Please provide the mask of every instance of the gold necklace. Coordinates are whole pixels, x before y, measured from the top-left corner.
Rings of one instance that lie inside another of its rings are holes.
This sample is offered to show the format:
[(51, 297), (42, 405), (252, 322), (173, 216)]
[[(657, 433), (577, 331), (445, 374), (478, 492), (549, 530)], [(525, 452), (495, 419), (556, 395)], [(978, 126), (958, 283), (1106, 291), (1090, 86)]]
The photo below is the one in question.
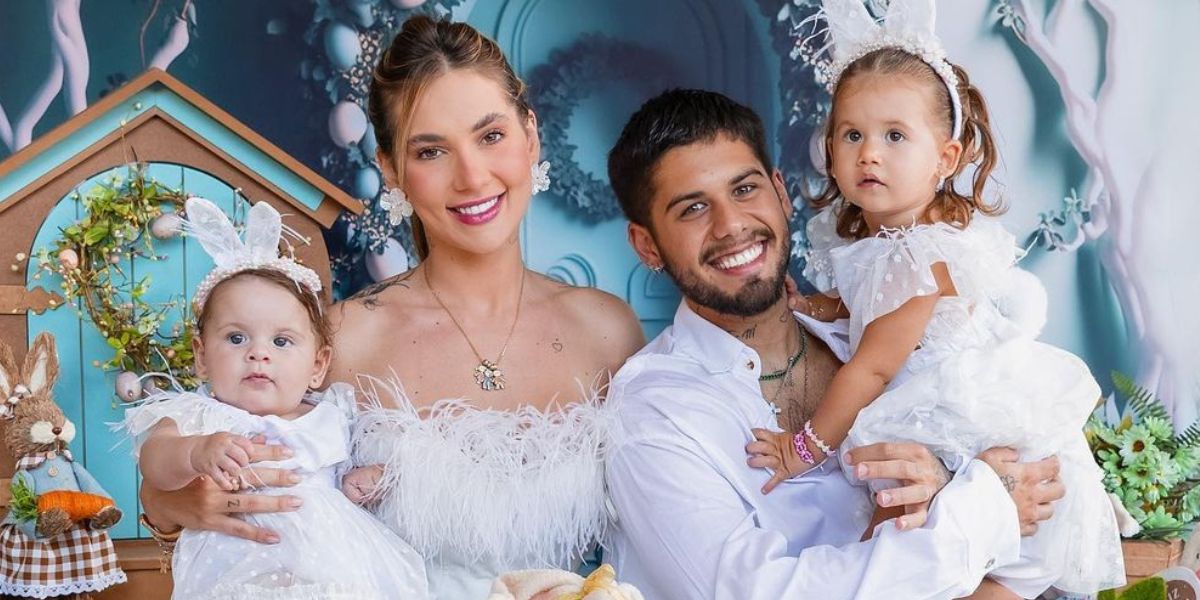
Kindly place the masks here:
[(428, 274), (429, 268), (427, 264), (423, 271), (425, 282), (438, 304), (446, 313), (467, 342), (476, 357), (480, 361), (473, 371), (474, 378), (483, 391), (505, 390), (506, 381), (500, 367), (501, 362), (514, 333), (519, 318), (526, 278), (526, 272), (523, 270), (517, 306), (512, 324), (505, 341), (495, 361), (491, 361), (484, 358), (475, 346), (461, 324), (442, 300), (437, 292), (431, 285)]

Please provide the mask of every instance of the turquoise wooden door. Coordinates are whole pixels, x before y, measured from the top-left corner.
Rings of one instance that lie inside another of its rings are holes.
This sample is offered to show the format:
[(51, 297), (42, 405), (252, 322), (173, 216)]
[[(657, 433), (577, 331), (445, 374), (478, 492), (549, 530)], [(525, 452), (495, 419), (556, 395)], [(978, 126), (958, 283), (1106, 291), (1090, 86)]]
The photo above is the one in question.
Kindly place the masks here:
[[(549, 118), (568, 122), (541, 123), (543, 147), (556, 145), (547, 136), (564, 131), (559, 147), (572, 147), (567, 155), (542, 155), (553, 163), (549, 175), (554, 178), (568, 160), (607, 189), (606, 156), (627, 118), (649, 97), (671, 87), (693, 87), (720, 91), (756, 109), (766, 120), (766, 131), (776, 132), (778, 59), (770, 49), (766, 20), (754, 0), (554, 0), (512, 0), (476, 3), (466, 15), (455, 15), (495, 38), (508, 54), (515, 70), (533, 86), (547, 77), (557, 84), (531, 88), (536, 108), (539, 95), (557, 109)], [(576, 205), (597, 198), (569, 199), (554, 194), (553, 190), (536, 196), (521, 230), (528, 265), (570, 283), (600, 287), (628, 301), (641, 319), (648, 336), (655, 335), (672, 320), (680, 296), (665, 275), (653, 275), (639, 263), (626, 240), (626, 221), (621, 215), (598, 218)], [(626, 65), (590, 64), (583, 53), (596, 50), (599, 44), (634, 46), (612, 56)], [(587, 41), (598, 34), (607, 41)]]
[[(68, 417), (76, 424), (77, 434), (71, 445), (76, 460), (81, 461), (112, 496), (124, 513), (124, 519), (112, 530), (115, 538), (147, 537), (137, 523), (140, 506), (137, 495), (140, 478), (131, 453), (132, 445), (122, 434), (110, 431), (110, 424), (122, 421), (124, 409), (113, 390), (117, 373), (103, 371), (100, 366), (112, 357), (112, 350), (76, 302), (38, 315), (30, 313), (28, 319), (29, 341), (40, 332), (47, 331), (55, 335), (61, 367), (60, 378), (55, 389), (56, 399)], [(125, 261), (119, 265), (133, 282), (149, 276), (150, 284), (145, 300), (152, 304), (164, 304), (174, 301), (183, 307), (213, 264), (198, 244), (181, 237), (155, 241), (155, 251), (163, 260), (152, 261), (144, 258)], [(209, 199), (233, 216), (237, 197), (231, 186), (204, 172), (175, 164), (153, 163), (147, 168), (147, 176), (166, 186)], [(119, 167), (96, 175), (81, 183), (55, 206), (41, 226), (33, 245), (35, 255), (42, 247), (52, 251), (60, 230), (85, 217), (80, 199), (96, 186), (124, 177), (127, 168)], [(61, 279), (30, 269), (29, 286), (39, 285), (51, 290), (60, 289)], [(176, 310), (161, 327), (160, 334), (167, 336), (180, 321)]]

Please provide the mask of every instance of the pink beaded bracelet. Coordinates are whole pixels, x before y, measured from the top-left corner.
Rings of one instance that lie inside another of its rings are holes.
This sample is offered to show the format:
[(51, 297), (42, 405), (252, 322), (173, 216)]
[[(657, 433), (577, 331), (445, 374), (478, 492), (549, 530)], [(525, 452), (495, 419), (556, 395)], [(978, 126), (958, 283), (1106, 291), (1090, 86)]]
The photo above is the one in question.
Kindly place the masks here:
[(805, 437), (803, 433), (795, 433), (792, 439), (793, 446), (800, 459), (804, 462), (810, 465), (815, 465), (816, 461), (814, 456), (810, 450), (808, 449), (805, 441)]

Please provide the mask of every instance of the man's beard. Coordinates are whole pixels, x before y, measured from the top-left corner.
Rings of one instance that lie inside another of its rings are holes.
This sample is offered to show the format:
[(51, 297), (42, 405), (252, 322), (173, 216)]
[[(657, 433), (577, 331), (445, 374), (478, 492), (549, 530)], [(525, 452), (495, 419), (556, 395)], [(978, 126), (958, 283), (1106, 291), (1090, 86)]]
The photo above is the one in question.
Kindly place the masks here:
[[(767, 279), (757, 276), (748, 281), (735, 293), (729, 294), (695, 276), (691, 271), (676, 269), (669, 260), (664, 260), (664, 268), (674, 281), (684, 297), (699, 305), (719, 313), (741, 317), (751, 317), (761, 314), (773, 306), (784, 294), (785, 282), (791, 251), (791, 241), (789, 237), (776, 266)], [(774, 242), (773, 236), (767, 240), (768, 247)]]

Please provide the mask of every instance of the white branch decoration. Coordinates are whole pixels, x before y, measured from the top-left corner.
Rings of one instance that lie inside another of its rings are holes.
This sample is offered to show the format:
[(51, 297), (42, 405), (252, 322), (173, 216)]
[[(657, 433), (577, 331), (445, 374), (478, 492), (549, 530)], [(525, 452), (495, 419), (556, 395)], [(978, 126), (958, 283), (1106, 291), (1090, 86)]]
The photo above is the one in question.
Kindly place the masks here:
[(151, 59), (149, 66), (165, 70), (187, 47), (190, 41), (189, 26), (195, 23), (195, 10), (190, 0), (188, 0), (180, 14), (176, 16), (173, 23), (168, 32), (163, 44)]
[(52, 101), (66, 85), (65, 99), (70, 116), (77, 114), (86, 107), (85, 92), (90, 70), (89, 60), (80, 17), (80, 0), (46, 0), (49, 21), (51, 46), (51, 63), (49, 73), (24, 110), (16, 115), (11, 125), (6, 115), (0, 106), (0, 139), (13, 153), (30, 143), (35, 125), (41, 120)]
[[(86, 88), (90, 73), (90, 61), (80, 16), (81, 0), (46, 0), (50, 28), (51, 60), (49, 71), (45, 79), (25, 108), (11, 120), (0, 104), (0, 141), (13, 153), (30, 144), (35, 126), (44, 116), (53, 100), (62, 92), (70, 117), (82, 112), (87, 107)], [(150, 65), (164, 70), (187, 48), (190, 39), (188, 30), (189, 24), (195, 24), (195, 10), (191, 0), (187, 0), (168, 32), (163, 44), (155, 54)]]
[[(1141, 385), (1160, 396), (1181, 427), (1185, 427), (1195, 414), (1195, 406), (1184, 406), (1183, 397), (1171, 397), (1173, 390), (1161, 332), (1152, 331), (1147, 325), (1147, 279), (1150, 275), (1134, 267), (1136, 258), (1134, 208), (1144, 200), (1139, 184), (1151, 166), (1124, 159), (1119, 148), (1105, 146), (1101, 140), (1104, 131), (1122, 115), (1106, 110), (1113, 90), (1121, 86), (1127, 70), (1139, 68), (1117, 54), (1125, 32), (1110, 0), (1058, 0), (1044, 21), (1038, 6), (1031, 6), (1027, 0), (1000, 0), (999, 10), (1005, 25), (1009, 26), (1046, 67), (1058, 86), (1064, 103), (1068, 138), (1088, 166), (1088, 178), (1082, 198), (1068, 197), (1066, 216), (1057, 218), (1057, 225), (1072, 219), (1078, 227), (1075, 239), (1052, 246), (1064, 250), (1074, 250), (1088, 240), (1106, 239), (1099, 245), (1102, 260), (1123, 312), (1131, 342), (1135, 343), (1140, 356), (1136, 378)], [(1058, 34), (1064, 15), (1076, 16), (1090, 6), (1103, 19), (1107, 28), (1107, 38), (1104, 42), (1105, 78), (1095, 96), (1064, 63), (1069, 52), (1060, 46)]]

